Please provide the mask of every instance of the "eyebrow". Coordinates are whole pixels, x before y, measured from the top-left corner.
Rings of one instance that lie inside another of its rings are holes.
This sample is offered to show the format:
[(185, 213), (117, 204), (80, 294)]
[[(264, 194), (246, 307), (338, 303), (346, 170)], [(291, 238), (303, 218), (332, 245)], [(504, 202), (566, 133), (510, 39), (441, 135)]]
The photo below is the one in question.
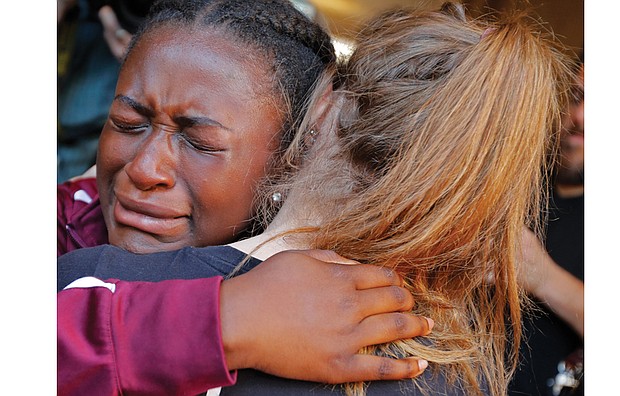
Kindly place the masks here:
[(131, 107), (139, 113), (143, 115), (148, 117), (152, 117), (155, 115), (155, 111), (151, 108), (141, 104), (135, 100), (127, 96), (123, 95), (118, 95), (113, 99), (119, 101)]
[[(173, 121), (181, 127), (202, 126), (215, 126), (230, 131), (230, 128), (226, 127), (220, 123), (206, 116), (188, 116), (182, 115), (173, 117)], [(129, 106), (141, 114), (148, 117), (155, 117), (155, 112), (152, 108), (148, 107), (125, 95), (118, 95), (113, 99), (119, 101)]]
[(204, 116), (187, 116), (183, 115), (181, 116), (177, 116), (173, 117), (173, 121), (178, 125), (182, 127), (203, 126), (213, 126), (224, 129), (229, 131), (231, 130), (220, 123), (208, 117)]

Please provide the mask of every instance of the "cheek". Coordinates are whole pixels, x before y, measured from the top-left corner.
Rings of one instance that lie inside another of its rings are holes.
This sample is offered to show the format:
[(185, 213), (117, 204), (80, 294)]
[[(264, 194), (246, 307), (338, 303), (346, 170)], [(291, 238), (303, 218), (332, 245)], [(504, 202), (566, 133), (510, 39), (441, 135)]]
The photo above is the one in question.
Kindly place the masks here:
[(116, 145), (114, 141), (113, 134), (109, 132), (104, 128), (100, 136), (99, 141), (98, 151), (97, 158), (97, 167), (98, 173), (105, 172), (114, 161), (116, 153), (115, 147)]
[(107, 130), (105, 126), (100, 136), (96, 164), (97, 182), (102, 208), (105, 208), (110, 205), (111, 198), (115, 177), (131, 159), (135, 153), (135, 149), (134, 145), (120, 134)]
[(192, 190), (191, 199), (194, 203), (193, 220), (199, 245), (206, 245), (226, 243), (235, 240), (237, 235), (247, 228), (254, 213), (254, 199), (257, 185), (265, 175), (266, 162), (270, 154), (249, 150), (242, 156), (231, 158), (226, 167), (214, 167), (192, 175), (185, 173), (185, 184)]
[(251, 185), (232, 178), (225, 182), (211, 179), (194, 191), (192, 199), (193, 203), (192, 220), (194, 228), (193, 245), (202, 246), (225, 244), (236, 240), (238, 235), (246, 229), (253, 214), (253, 193)]
[(192, 199), (197, 210), (199, 207), (201, 211), (209, 211), (212, 217), (235, 219), (245, 218), (252, 213), (252, 203), (256, 185), (265, 175), (263, 163), (258, 163), (257, 158), (240, 158), (236, 161), (232, 161), (225, 167), (207, 167), (199, 172), (191, 174), (186, 171), (182, 181), (193, 193)]
[(97, 173), (103, 175), (109, 176), (117, 172), (127, 164), (135, 154), (135, 148), (133, 143), (133, 139), (126, 139), (123, 135), (107, 130), (104, 128), (100, 137), (97, 160)]

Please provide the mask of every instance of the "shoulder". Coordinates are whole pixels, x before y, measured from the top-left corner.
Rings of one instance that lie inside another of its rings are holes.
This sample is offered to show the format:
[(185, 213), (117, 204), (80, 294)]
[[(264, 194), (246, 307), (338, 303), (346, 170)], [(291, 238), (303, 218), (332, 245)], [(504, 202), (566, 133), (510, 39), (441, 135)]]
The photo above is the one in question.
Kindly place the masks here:
[(215, 269), (224, 276), (228, 275), (232, 272), (239, 266), (239, 274), (244, 273), (255, 267), (262, 262), (262, 261), (230, 246), (222, 246), (198, 247), (186, 247), (181, 251), (193, 261), (198, 261), (204, 265), (211, 267)]
[(95, 177), (62, 183), (57, 186), (57, 222), (58, 256), (79, 248), (89, 247), (107, 243), (107, 231), (101, 210)]
[[(65, 182), (57, 185), (57, 192), (59, 197), (68, 198), (79, 201), (91, 200), (98, 195), (96, 180), (93, 176), (89, 178), (84, 178)], [(81, 193), (75, 194), (80, 191)]]
[(58, 216), (59, 220), (64, 217), (68, 223), (74, 213), (78, 212), (98, 198), (98, 192), (95, 178), (89, 178), (70, 181), (57, 185), (57, 202)]

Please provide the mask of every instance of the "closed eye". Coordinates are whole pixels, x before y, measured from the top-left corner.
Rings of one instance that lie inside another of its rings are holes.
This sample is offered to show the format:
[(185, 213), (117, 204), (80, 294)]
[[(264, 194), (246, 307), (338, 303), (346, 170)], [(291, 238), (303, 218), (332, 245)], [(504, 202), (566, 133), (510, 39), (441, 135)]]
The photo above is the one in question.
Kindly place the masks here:
[(180, 135), (185, 143), (195, 150), (206, 153), (215, 153), (225, 151), (222, 149), (214, 146), (204, 142), (202, 142), (194, 138), (183, 132), (180, 132)]
[(142, 123), (138, 124), (127, 123), (116, 120), (110, 119), (111, 122), (114, 128), (120, 132), (127, 133), (138, 133), (142, 132), (148, 128), (149, 124)]

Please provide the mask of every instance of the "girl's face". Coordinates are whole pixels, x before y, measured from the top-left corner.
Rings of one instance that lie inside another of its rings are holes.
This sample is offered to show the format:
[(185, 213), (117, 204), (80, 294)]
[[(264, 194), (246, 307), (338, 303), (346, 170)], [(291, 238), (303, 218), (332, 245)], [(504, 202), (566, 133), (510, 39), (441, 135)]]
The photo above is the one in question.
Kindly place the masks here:
[(266, 174), (269, 157), (278, 146), (282, 120), (272, 83), (266, 71), (270, 69), (255, 58), (248, 59), (247, 50), (216, 31), (194, 31), (161, 27), (145, 34), (131, 52), (120, 73), (114, 100), (100, 138), (97, 165), (97, 176), (102, 210), (108, 229), (110, 243), (138, 253), (171, 250), (187, 246), (206, 246), (232, 242), (247, 227), (249, 218), (253, 215), (253, 198), (257, 181)]

